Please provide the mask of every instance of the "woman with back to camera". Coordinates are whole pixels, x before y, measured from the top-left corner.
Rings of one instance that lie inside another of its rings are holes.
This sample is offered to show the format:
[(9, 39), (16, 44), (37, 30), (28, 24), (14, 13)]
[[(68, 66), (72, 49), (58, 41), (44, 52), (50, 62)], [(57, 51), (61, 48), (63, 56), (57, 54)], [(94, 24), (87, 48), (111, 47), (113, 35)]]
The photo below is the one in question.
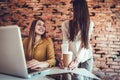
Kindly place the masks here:
[[(63, 39), (63, 44), (67, 42), (69, 45), (69, 51), (72, 51), (73, 53), (73, 59), (71, 63), (69, 64), (68, 68), (73, 69), (77, 67), (81, 68), (85, 68), (89, 71), (92, 71), (93, 65), (93, 59), (92, 48), (89, 42), (91, 34), (92, 34), (94, 24), (93, 23), (90, 19), (88, 7), (86, 0), (73, 0), (70, 2), (71, 4), (69, 11), (70, 9), (70, 20), (67, 20), (62, 23), (62, 27)], [(59, 68), (64, 68), (64, 65), (61, 59), (59, 66), (61, 67)], [(72, 19), (71, 17), (72, 15)]]
[(23, 39), (23, 42), (25, 53), (26, 58), (27, 62), (27, 67), (32, 69), (41, 68), (45, 68), (54, 66), (56, 61), (55, 60), (54, 50), (53, 43), (51, 38), (47, 38), (45, 32), (46, 28), (45, 30), (45, 21), (42, 19), (41, 18), (33, 20), (33, 21), (31, 25), (28, 38)]

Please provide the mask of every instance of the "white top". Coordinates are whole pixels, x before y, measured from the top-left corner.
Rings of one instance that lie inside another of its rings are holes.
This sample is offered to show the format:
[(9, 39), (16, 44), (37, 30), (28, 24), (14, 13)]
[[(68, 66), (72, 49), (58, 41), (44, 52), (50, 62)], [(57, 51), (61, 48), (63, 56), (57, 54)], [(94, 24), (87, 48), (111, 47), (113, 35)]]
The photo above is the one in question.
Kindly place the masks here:
[[(69, 51), (72, 51), (73, 53), (73, 59), (75, 59), (75, 57), (76, 57), (78, 61), (82, 63), (86, 61), (91, 58), (93, 58), (92, 49), (91, 45), (89, 43), (89, 49), (83, 48), (80, 47), (81, 44), (80, 33), (79, 31), (74, 41), (69, 41), (68, 35), (69, 36), (70, 35), (68, 31), (69, 29), (69, 20), (67, 20), (62, 23), (62, 27), (63, 41), (63, 45), (65, 43), (69, 43)], [(91, 20), (90, 24), (89, 33), (89, 40), (90, 38), (93, 30), (94, 24)]]

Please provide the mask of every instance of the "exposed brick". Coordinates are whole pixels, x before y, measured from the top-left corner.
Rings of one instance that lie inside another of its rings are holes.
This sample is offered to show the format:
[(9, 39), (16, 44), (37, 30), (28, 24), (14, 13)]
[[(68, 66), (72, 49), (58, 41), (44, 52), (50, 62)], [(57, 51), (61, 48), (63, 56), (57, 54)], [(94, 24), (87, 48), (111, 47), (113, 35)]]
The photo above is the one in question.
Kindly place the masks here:
[[(120, 7), (120, 0), (87, 0), (88, 2), (89, 9), (90, 13), (90, 17), (93, 22), (94, 22), (95, 26), (93, 30), (92, 38), (90, 42), (91, 43), (93, 48), (94, 61), (94, 70), (97, 66), (97, 68), (102, 69), (105, 73), (110, 75), (111, 76), (113, 75), (117, 77), (116, 80), (119, 80), (120, 78), (119, 65), (120, 67), (120, 57), (118, 51), (120, 51)], [(32, 20), (37, 17), (42, 17), (46, 22), (46, 26), (47, 36), (49, 36), (53, 38), (55, 50), (55, 53), (60, 55), (61, 51), (61, 47), (60, 46), (62, 42), (62, 36), (61, 27), (61, 23), (66, 20), (69, 19), (68, 11), (69, 5), (69, 0), (13, 0), (10, 2), (4, 2), (0, 3), (0, 26), (11, 25), (12, 25), (16, 24), (20, 26), (22, 33), (23, 36), (27, 36), (29, 31), (30, 25)], [(115, 55), (116, 57), (112, 56)]]
[(109, 69), (104, 69), (106, 73), (107, 72), (114, 72), (114, 69), (107, 68)]
[(113, 70), (117, 73), (120, 73), (120, 70), (118, 69)]
[(120, 69), (120, 66), (118, 65), (112, 65), (111, 68), (116, 69)]
[(120, 58), (116, 58), (118, 59), (115, 59), (115, 61), (120, 62)]
[(118, 75), (118, 73), (112, 72), (106, 72), (107, 75), (113, 76)]
[(108, 62), (105, 64), (117, 65), (118, 65), (118, 62)]

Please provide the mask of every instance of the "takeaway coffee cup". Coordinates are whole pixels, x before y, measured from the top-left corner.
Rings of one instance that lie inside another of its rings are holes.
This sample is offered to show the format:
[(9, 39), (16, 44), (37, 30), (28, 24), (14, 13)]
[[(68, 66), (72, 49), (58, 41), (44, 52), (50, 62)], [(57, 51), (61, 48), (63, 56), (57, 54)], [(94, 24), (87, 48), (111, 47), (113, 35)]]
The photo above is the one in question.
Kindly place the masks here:
[(67, 51), (69, 52), (65, 52), (61, 53), (63, 54), (63, 60), (64, 66), (66, 69), (72, 60), (72, 58), (73, 54), (72, 51)]

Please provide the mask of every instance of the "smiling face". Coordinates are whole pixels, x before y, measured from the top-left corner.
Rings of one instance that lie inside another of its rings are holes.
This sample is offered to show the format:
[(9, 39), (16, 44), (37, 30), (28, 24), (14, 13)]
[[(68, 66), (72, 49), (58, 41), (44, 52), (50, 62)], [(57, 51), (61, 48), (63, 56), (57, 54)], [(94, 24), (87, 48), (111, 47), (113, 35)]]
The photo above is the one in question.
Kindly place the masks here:
[(45, 26), (43, 21), (42, 20), (38, 20), (35, 27), (35, 31), (36, 35), (43, 35), (45, 32)]

